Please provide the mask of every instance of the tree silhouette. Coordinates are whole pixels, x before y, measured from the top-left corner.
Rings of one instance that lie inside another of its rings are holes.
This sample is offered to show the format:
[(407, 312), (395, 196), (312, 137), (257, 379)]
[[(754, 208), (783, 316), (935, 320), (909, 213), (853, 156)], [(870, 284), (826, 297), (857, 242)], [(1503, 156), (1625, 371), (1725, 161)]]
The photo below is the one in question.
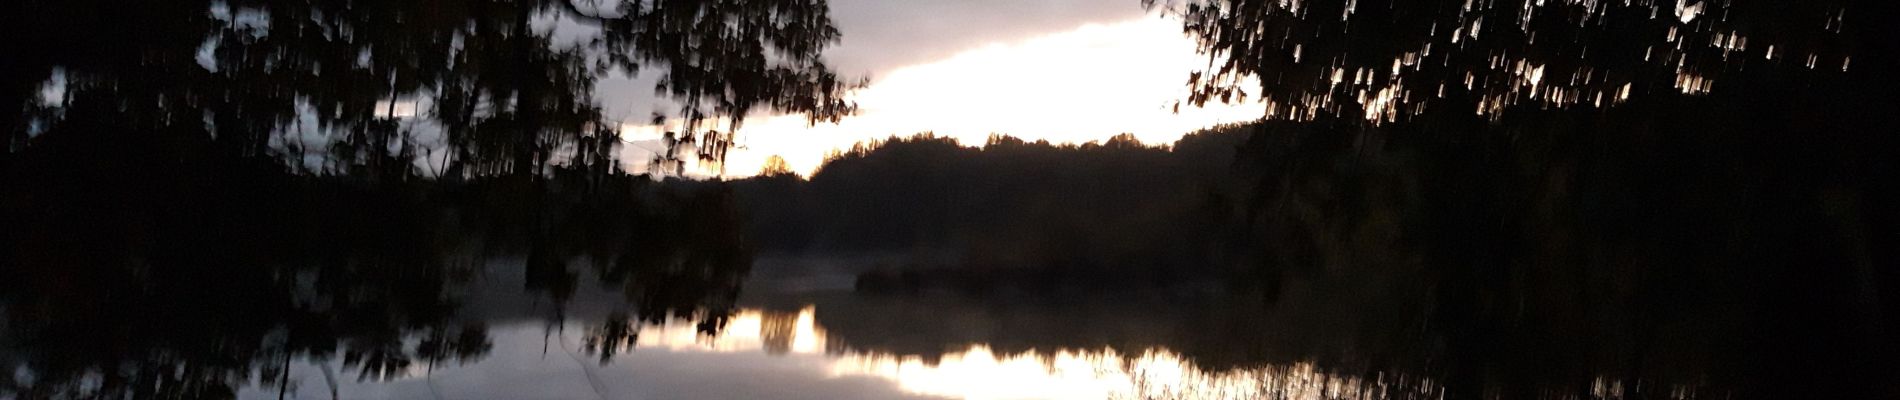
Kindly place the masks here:
[[(526, 288), (562, 302), (573, 295), (578, 275), (567, 268), (581, 258), (596, 261), (595, 274), (621, 276), (640, 317), (723, 321), (751, 261), (733, 227), (697, 221), (733, 217), (729, 200), (708, 205), (679, 188), (617, 173), (618, 122), (604, 119), (592, 97), (593, 83), (610, 72), (662, 71), (671, 96), (699, 96), (705, 116), (776, 109), (833, 121), (848, 111), (844, 85), (826, 87), (816, 81), (832, 77), (817, 55), (837, 38), (822, 1), (627, 2), (579, 8), (564, 1), (345, 2), (260, 0), (141, 3), (32, 0), (0, 3), (0, 127), (7, 143), (0, 157), (0, 307), (7, 309), (5, 369), (33, 371), (32, 380), (6, 374), (0, 392), (25, 397), (226, 398), (245, 384), (294, 387), (290, 363), (342, 361), (358, 379), (392, 379), (418, 367), (479, 360), (489, 348), (483, 323), (459, 315), (460, 284), (477, 273), (470, 261), (528, 253)], [(595, 29), (574, 43), (537, 20), (587, 20)], [(712, 80), (748, 80), (737, 90)]]
[[(1851, 68), (1853, 39), (1841, 32), (1850, 15), (1846, 1), (1541, 1), (1537, 2), (1356, 0), (1344, 1), (1145, 0), (1141, 4), (1183, 18), (1183, 32), (1197, 41), (1200, 52), (1208, 57), (1208, 67), (1189, 74), (1187, 104), (1246, 101), (1250, 97), (1265, 101), (1269, 119), (1313, 120), (1324, 116), (1362, 118), (1375, 123), (1395, 122), (1437, 107), (1448, 113), (1474, 113), (1494, 116), (1515, 105), (1542, 107), (1609, 106), (1654, 93), (1703, 93), (1732, 80), (1757, 79), (1745, 70), (1781, 67), (1840, 72)], [(1802, 79), (1801, 75), (1784, 75), (1780, 79)]]
[[(137, 6), (97, 1), (57, 2), (35, 0), (8, 4), (9, 33), (0, 44), (10, 55), (3, 109), (10, 152), (25, 151), (37, 137), (67, 134), (78, 119), (120, 119), (134, 132), (156, 132), (179, 144), (206, 140), (225, 156), (256, 157), (301, 151), (299, 137), (313, 131), (330, 135), (328, 173), (399, 178), (410, 175), (418, 153), (417, 123), (399, 123), (392, 112), (399, 101), (431, 105), (424, 115), (444, 137), (448, 177), (541, 173), (556, 160), (569, 165), (606, 165), (617, 143), (617, 121), (605, 121), (591, 96), (594, 83), (605, 74), (661, 71), (656, 91), (678, 102), (703, 159), (720, 162), (733, 138), (730, 133), (696, 129), (700, 120), (725, 119), (735, 130), (748, 114), (765, 109), (804, 114), (813, 122), (835, 121), (855, 110), (843, 95), (857, 85), (840, 78), (819, 59), (822, 51), (840, 38), (823, 1), (631, 1), (576, 3), (571, 0), (475, 1), (370, 4), (270, 0), (198, 1)], [(66, 80), (67, 101), (48, 116), (35, 92), (56, 73)], [(536, 24), (537, 17), (576, 22), (592, 33), (571, 42)], [(71, 21), (78, 26), (54, 26), (50, 21)], [(120, 27), (143, 26), (137, 33)]]
[[(1894, 252), (1860, 247), (1863, 235), (1891, 232), (1895, 207), (1875, 206), (1844, 213), (1837, 205), (1895, 198), (1894, 167), (1878, 160), (1892, 158), (1894, 120), (1881, 111), (1895, 106), (1893, 81), (1880, 71), (1892, 66), (1890, 25), (1872, 10), (1840, 1), (1302, 1), (1144, 1), (1183, 19), (1183, 30), (1210, 60), (1207, 69), (1190, 72), (1188, 104), (1263, 98), (1266, 119), (1240, 149), (1242, 252), (1255, 262), (1242, 269), (1270, 300), (1295, 308), (1370, 296), (1387, 303), (1426, 305), (1414, 318), (1427, 330), (1413, 348), (1436, 349), (1429, 369), (1447, 384), (1451, 398), (1530, 397), (1569, 391), (1582, 398), (1593, 378), (1713, 386), (1741, 397), (1880, 397), (1892, 373), (1877, 360), (1895, 353), (1880, 342), (1892, 317), (1870, 293), (1893, 290), (1894, 275), (1869, 268), (1873, 260), (1894, 260)], [(1656, 389), (1616, 389), (1626, 397), (1660, 396)], [(1294, 294), (1296, 288), (1325, 288), (1320, 294)]]

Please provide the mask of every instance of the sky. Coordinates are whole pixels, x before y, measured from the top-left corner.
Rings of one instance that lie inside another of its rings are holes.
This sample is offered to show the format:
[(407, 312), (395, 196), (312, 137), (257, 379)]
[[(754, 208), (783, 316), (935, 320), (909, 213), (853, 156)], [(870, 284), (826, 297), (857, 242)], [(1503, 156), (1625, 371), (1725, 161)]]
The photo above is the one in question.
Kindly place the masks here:
[[(1075, 0), (1029, 1), (1003, 0), (929, 1), (831, 0), (831, 15), (844, 36), (841, 43), (826, 52), (825, 60), (843, 75), (870, 78), (870, 85), (854, 95), (861, 112), (837, 124), (810, 126), (798, 115), (757, 115), (748, 117), (739, 131), (739, 147), (728, 157), (727, 177), (754, 175), (769, 156), (781, 156), (800, 174), (814, 171), (827, 152), (864, 141), (928, 132), (956, 138), (966, 145), (979, 145), (993, 132), (1029, 139), (1079, 143), (1131, 132), (1145, 143), (1166, 144), (1193, 130), (1221, 123), (1247, 121), (1263, 114), (1259, 105), (1239, 105), (1171, 110), (1175, 101), (1186, 97), (1186, 74), (1208, 61), (1181, 32), (1180, 23), (1143, 9), (1137, 0)], [(630, 171), (643, 172), (663, 129), (642, 122), (655, 112), (665, 113), (675, 108), (652, 94), (652, 71), (642, 77), (605, 80), (596, 91), (609, 116), (624, 120), (623, 135), (630, 142), (621, 155)]]

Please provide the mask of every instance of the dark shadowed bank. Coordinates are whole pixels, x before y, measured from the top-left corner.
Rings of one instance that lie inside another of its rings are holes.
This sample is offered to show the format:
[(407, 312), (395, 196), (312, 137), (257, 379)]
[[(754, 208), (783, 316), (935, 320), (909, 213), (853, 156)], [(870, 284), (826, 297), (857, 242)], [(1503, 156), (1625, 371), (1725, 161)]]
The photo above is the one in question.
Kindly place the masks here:
[(729, 190), (711, 185), (660, 183), (632, 175), (592, 181), (577, 171), (561, 171), (546, 179), (496, 178), (457, 183), (371, 184), (356, 178), (285, 175), (276, 164), (207, 158), (181, 163), (94, 146), (69, 154), (61, 143), (44, 143), (12, 160), (0, 186), (0, 282), (0, 304), (7, 318), (0, 340), (0, 392), (30, 398), (224, 398), (249, 385), (279, 390), (293, 385), (285, 371), (290, 365), (341, 359), (344, 371), (325, 372), (333, 389), (337, 379), (376, 381), (406, 377), (419, 369), (481, 361), (489, 350), (488, 321), (463, 310), (471, 285), (484, 280), (492, 260), (522, 260), (522, 290), (554, 310), (545, 319), (559, 321), (582, 282), (598, 282), (623, 293), (628, 309), (615, 318), (650, 322), (681, 318), (715, 330), (735, 311), (734, 301), (752, 260), (741, 239)]

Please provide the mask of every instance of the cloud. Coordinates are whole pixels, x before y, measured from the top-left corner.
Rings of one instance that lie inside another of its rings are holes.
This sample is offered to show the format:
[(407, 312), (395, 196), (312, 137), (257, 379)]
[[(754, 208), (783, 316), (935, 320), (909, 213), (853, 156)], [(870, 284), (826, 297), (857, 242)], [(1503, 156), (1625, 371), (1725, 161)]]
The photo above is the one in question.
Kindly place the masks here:
[(862, 114), (837, 123), (808, 127), (802, 118), (787, 116), (748, 119), (740, 133), (744, 147), (732, 152), (727, 173), (744, 176), (755, 172), (768, 156), (781, 155), (798, 171), (810, 172), (830, 149), (849, 147), (852, 143), (929, 131), (971, 145), (982, 144), (990, 133), (1004, 133), (1031, 140), (1076, 143), (1105, 139), (1118, 133), (1131, 133), (1146, 143), (1170, 143), (1189, 131), (1221, 123), (1249, 121), (1265, 113), (1261, 104), (1208, 104), (1207, 108), (1182, 107), (1177, 115), (1171, 105), (1187, 95), (1182, 80), (1190, 70), (1205, 65), (1206, 57), (1197, 54), (1192, 40), (1179, 34), (1179, 21), (1139, 17), (1121, 22), (1090, 25), (1031, 38), (970, 49), (933, 62), (899, 68), (858, 94)]
[(1001, 0), (923, 1), (856, 0), (831, 0), (832, 14), (844, 35), (843, 42), (825, 56), (842, 72), (856, 74), (867, 73), (876, 76), (901, 67), (934, 61), (993, 43), (1014, 41), (1051, 33), (1069, 31), (1090, 23), (1108, 23), (1141, 17), (1144, 13), (1137, 0), (1062, 0), (1040, 1)]
[[(1069, 31), (1090, 23), (1109, 23), (1142, 17), (1144, 13), (1137, 0), (1061, 0), (1039, 1), (1005, 0), (915, 1), (872, 0), (830, 0), (831, 15), (843, 34), (842, 42), (826, 52), (825, 58), (835, 69), (848, 76), (868, 76), (876, 80), (900, 68), (941, 60), (969, 50), (997, 43), (1017, 41), (1053, 33)], [(676, 108), (653, 94), (653, 83), (661, 71), (645, 71), (638, 78), (619, 77), (603, 80), (597, 88), (597, 95), (609, 117), (638, 120), (654, 112), (669, 113)]]
[[(810, 172), (828, 151), (859, 142), (928, 131), (978, 145), (991, 133), (1005, 133), (1032, 140), (1079, 143), (1131, 132), (1147, 143), (1169, 143), (1192, 130), (1220, 123), (1251, 120), (1264, 113), (1257, 103), (1171, 110), (1173, 102), (1186, 97), (1182, 78), (1207, 62), (1190, 39), (1180, 33), (1180, 21), (1148, 14), (1136, 0), (1063, 0), (1044, 2), (989, 0), (922, 2), (867, 0), (832, 0), (833, 14), (845, 36), (843, 43), (825, 56), (842, 74), (874, 76), (870, 87), (856, 94), (862, 113), (835, 125), (807, 126), (802, 116), (749, 116), (727, 166), (729, 175), (752, 175), (768, 156), (783, 156), (797, 171)], [(652, 99), (651, 80), (618, 80), (605, 83), (599, 88), (610, 116), (628, 121), (636, 127), (626, 131), (627, 138), (638, 142), (623, 149), (622, 157), (631, 171), (643, 171), (661, 128), (640, 125), (650, 113), (672, 114), (674, 106)]]

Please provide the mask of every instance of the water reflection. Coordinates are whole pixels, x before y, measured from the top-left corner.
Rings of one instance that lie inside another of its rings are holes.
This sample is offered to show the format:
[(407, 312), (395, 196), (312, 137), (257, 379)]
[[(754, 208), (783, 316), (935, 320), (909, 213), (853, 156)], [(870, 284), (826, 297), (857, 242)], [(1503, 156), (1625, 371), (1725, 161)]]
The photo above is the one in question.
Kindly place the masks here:
[(948, 351), (935, 358), (852, 351), (849, 344), (829, 336), (816, 322), (815, 306), (795, 312), (742, 311), (730, 329), (715, 337), (695, 335), (689, 340), (684, 329), (675, 329), (641, 346), (694, 351), (756, 351), (827, 354), (833, 357), (825, 369), (831, 376), (872, 376), (890, 380), (907, 392), (937, 396), (974, 399), (1026, 398), (1077, 399), (1134, 398), (1231, 399), (1281, 398), (1286, 399), (1339, 399), (1428, 398), (1438, 392), (1427, 382), (1373, 380), (1328, 373), (1309, 363), (1261, 366), (1228, 370), (1205, 370), (1166, 348), (1128, 352), (1111, 349), (1096, 351), (1059, 351), (1052, 354), (1022, 353), (997, 353), (989, 345), (977, 344)]
[[(988, 343), (949, 344), (933, 354), (913, 354), (869, 349), (831, 331), (819, 321), (820, 306), (809, 304), (798, 310), (746, 309), (735, 313), (726, 328), (708, 334), (687, 323), (645, 325), (631, 351), (613, 361), (638, 363), (657, 354), (721, 354), (733, 357), (714, 366), (716, 373), (740, 380), (754, 379), (759, 372), (805, 376), (798, 385), (820, 385), (810, 380), (875, 378), (909, 394), (935, 397), (981, 399), (1443, 399), (1449, 396), (1441, 378), (1394, 369), (1353, 372), (1326, 367), (1318, 360), (1281, 362), (1255, 361), (1236, 364), (1211, 365), (1166, 346), (1140, 346), (1007, 351)], [(1545, 387), (1520, 394), (1523, 398), (1558, 399), (1606, 399), (1645, 398), (1689, 399), (1733, 397), (1733, 392), (1698, 384), (1624, 380), (1600, 375), (1579, 387)], [(884, 331), (880, 335), (917, 335), (955, 338), (961, 333)], [(880, 319), (892, 316), (848, 312), (830, 319)], [(801, 370), (797, 373), (748, 365), (744, 363), (769, 363)], [(1080, 343), (1089, 341), (1082, 338), (1048, 338), (1059, 342)], [(1108, 321), (1112, 323), (1138, 323), (1134, 321)], [(747, 357), (762, 354), (770, 358)]]
[[(735, 313), (725, 327), (709, 334), (693, 323), (642, 324), (628, 352), (580, 366), (587, 380), (610, 382), (643, 377), (616, 375), (646, 369), (693, 353), (723, 356), (681, 367), (736, 382), (763, 380), (786, 382), (784, 387), (754, 387), (744, 397), (778, 397), (805, 389), (872, 378), (911, 396), (980, 399), (1264, 399), (1386, 399), (1439, 398), (1441, 391), (1431, 380), (1381, 372), (1365, 376), (1330, 372), (1311, 362), (1256, 365), (1237, 368), (1206, 368), (1166, 348), (1126, 351), (1114, 349), (1006, 353), (981, 343), (958, 347), (933, 357), (856, 350), (851, 343), (830, 334), (819, 322), (815, 305), (795, 311), (748, 309)], [(510, 332), (501, 333), (502, 346), (546, 349), (544, 340), (555, 340), (552, 352), (568, 351), (575, 343), (594, 343), (597, 328), (616, 324), (610, 321), (575, 333), (547, 326), (515, 325)], [(628, 396), (628, 392), (654, 392), (693, 397), (704, 392), (647, 380), (646, 387), (618, 386), (604, 397)], [(545, 359), (518, 366), (473, 366), (469, 368), (537, 376), (552, 375), (541, 367)], [(877, 391), (852, 392), (850, 398), (881, 398)], [(352, 392), (377, 392), (388, 388), (357, 387)], [(552, 391), (577, 383), (547, 384)], [(597, 354), (573, 355), (576, 362)], [(526, 343), (507, 343), (509, 337)]]

